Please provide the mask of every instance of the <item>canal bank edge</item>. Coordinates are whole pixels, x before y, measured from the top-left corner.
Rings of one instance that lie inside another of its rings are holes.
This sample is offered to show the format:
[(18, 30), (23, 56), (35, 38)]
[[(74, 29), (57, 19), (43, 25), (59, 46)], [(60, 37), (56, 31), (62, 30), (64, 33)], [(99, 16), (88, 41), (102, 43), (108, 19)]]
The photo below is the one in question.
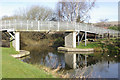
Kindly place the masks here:
[(19, 54), (10, 55), (15, 58), (19, 58), (27, 56), (31, 53), (30, 52), (25, 50), (20, 50)]
[[(52, 74), (53, 75), (58, 76), (56, 77), (68, 78), (68, 75), (63, 75), (62, 73), (58, 73), (56, 72), (61, 69), (59, 67), (56, 69), (51, 70), (51, 69), (42, 65), (39, 66), (41, 67), (36, 66), (40, 69), (43, 69), (44, 71)], [(24, 50), (20, 50), (19, 54), (10, 55), (15, 58), (20, 58), (28, 56), (30, 53), (29, 51)]]
[(62, 51), (71, 52), (94, 52), (94, 49), (93, 48), (85, 49), (74, 48), (62, 47), (58, 47), (58, 51)]

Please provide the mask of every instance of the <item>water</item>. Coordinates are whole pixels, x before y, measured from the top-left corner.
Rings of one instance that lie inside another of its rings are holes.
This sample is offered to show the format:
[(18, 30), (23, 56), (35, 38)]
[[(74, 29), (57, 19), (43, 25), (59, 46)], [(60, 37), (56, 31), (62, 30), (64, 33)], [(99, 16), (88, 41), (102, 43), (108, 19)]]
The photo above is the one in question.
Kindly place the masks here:
[[(40, 65), (39, 64), (49, 67), (53, 69), (55, 69), (59, 67), (60, 67), (60, 68), (59, 72), (61, 70), (65, 70), (64, 73), (65, 74), (69, 74), (71, 78), (83, 76), (86, 76), (90, 78), (118, 78), (118, 63), (120, 63), (120, 61), (118, 57), (120, 57), (115, 53), (93, 53), (84, 55), (82, 52), (82, 54), (80, 53), (65, 53), (57, 52), (57, 51), (53, 49), (52, 51), (47, 49), (47, 51), (45, 50), (37, 50), (37, 51), (33, 49), (29, 50), (31, 53), (29, 58), (22, 59), (24, 60), (22, 61), (32, 64), (36, 64)], [(75, 66), (75, 69), (71, 68), (74, 66)], [(74, 62), (75, 59), (75, 64)], [(74, 58), (73, 56), (74, 54)]]

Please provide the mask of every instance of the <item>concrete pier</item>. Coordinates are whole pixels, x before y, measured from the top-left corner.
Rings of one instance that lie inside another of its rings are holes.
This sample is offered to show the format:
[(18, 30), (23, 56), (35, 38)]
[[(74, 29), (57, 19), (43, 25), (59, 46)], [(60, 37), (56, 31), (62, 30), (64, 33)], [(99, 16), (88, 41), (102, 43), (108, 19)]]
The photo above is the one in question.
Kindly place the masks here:
[(65, 35), (65, 47), (74, 48), (76, 48), (76, 32), (66, 32)]
[(58, 51), (59, 51), (72, 52), (94, 52), (94, 49), (92, 48), (85, 49), (75, 48), (61, 47), (58, 47)]
[(10, 55), (13, 57), (16, 58), (20, 58), (30, 55), (30, 52), (25, 50), (21, 50), (20, 49), (19, 54)]
[(20, 32), (15, 32), (15, 39), (12, 43), (12, 44), (16, 51), (20, 51)]

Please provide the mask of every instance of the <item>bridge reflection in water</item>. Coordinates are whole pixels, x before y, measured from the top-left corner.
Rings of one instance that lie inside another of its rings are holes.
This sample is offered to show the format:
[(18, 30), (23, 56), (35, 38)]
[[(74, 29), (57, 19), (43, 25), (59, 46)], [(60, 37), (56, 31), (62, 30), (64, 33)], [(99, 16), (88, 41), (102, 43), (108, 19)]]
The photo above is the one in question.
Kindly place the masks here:
[[(65, 60), (66, 66), (67, 66), (74, 69), (77, 68), (81, 67), (82, 65), (87, 66), (87, 56), (88, 58), (87, 54), (92, 54), (94, 52), (66, 52), (65, 55)], [(86, 54), (84, 56), (84, 60), (83, 57), (81, 54), (84, 54), (82, 53)]]
[[(49, 67), (53, 69), (55, 69), (59, 67), (60, 68), (59, 72), (60, 71), (64, 70), (64, 74), (69, 74), (71, 78), (79, 77), (83, 75), (86, 76), (90, 75), (90, 78), (99, 78), (99, 74), (102, 78), (117, 78), (118, 76), (118, 64), (120, 61), (117, 55), (117, 54), (113, 53), (96, 53), (88, 52), (90, 53), (81, 52), (83, 53), (77, 52), (68, 52), (62, 53), (64, 52), (48, 51), (45, 50), (39, 51), (40, 50), (36, 51), (35, 52), (33, 48), (30, 52), (31, 52), (30, 57), (28, 60), (27, 58), (22, 61), (30, 63), (34, 65), (35, 64), (39, 65), (39, 64)], [(27, 49), (29, 49), (28, 47)], [(109, 56), (107, 55), (109, 54)]]

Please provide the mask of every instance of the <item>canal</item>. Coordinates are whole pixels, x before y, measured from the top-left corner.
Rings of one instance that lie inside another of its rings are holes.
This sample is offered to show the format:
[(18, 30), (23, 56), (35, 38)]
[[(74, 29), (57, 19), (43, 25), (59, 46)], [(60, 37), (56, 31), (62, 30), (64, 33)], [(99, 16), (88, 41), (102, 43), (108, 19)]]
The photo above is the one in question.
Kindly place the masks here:
[[(118, 65), (120, 62), (119, 57), (117, 53), (99, 53), (101, 52), (85, 54), (83, 53), (78, 53), (72, 52), (74, 53), (59, 52), (56, 50), (52, 48), (36, 48), (32, 46), (28, 48), (24, 47), (22, 49), (30, 51), (31, 53), (28, 57), (22, 60), (22, 61), (26, 62), (30, 64), (44, 65), (44, 66), (52, 68), (50, 69), (55, 69), (59, 67), (58, 73), (59, 72), (64, 70), (64, 73), (62, 74), (69, 74), (69, 77), (72, 78), (79, 78), (81, 76), (85, 76), (89, 78), (118, 78)], [(73, 57), (72, 58), (69, 56), (72, 56), (75, 55), (75, 63), (72, 63), (74, 59), (72, 59)], [(74, 65), (75, 67), (74, 69), (70, 67), (72, 66), (69, 65)]]

